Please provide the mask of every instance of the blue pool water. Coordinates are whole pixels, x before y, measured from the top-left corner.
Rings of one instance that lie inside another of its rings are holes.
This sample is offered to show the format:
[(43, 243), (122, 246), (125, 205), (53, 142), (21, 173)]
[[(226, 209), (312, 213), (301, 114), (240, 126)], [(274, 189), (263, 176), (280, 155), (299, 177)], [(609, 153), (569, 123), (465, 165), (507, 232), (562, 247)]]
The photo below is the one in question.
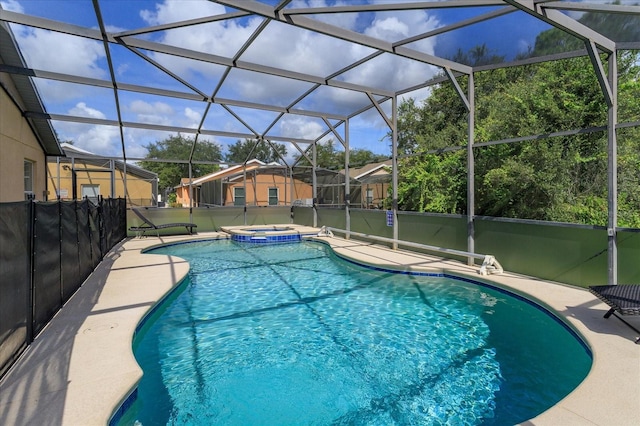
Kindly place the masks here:
[(121, 425), (187, 424), (192, 425), (402, 425), (409, 424), (512, 425), (533, 417), (557, 403), (584, 379), (593, 361), (586, 347), (559, 321), (533, 305), (495, 289), (447, 277), (402, 274), (371, 270), (337, 258), (326, 245), (308, 242), (271, 245), (241, 244), (229, 240), (181, 244), (152, 251), (157, 254), (172, 254), (187, 259), (192, 266), (188, 282), (143, 325), (134, 343), (135, 356), (145, 372), (138, 388), (137, 399), (120, 420)]

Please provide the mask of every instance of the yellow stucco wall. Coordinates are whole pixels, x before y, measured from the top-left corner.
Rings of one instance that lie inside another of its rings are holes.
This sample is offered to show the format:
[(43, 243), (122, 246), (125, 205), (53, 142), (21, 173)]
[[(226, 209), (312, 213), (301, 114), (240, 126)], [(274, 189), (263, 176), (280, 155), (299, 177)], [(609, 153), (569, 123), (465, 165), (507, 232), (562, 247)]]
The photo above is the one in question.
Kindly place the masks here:
[[(110, 197), (119, 198), (125, 197), (124, 184), (124, 173), (120, 170), (114, 170), (115, 180), (114, 191), (112, 195), (112, 186), (111, 175), (109, 167), (101, 167), (91, 164), (85, 165), (80, 160), (76, 160), (74, 166), (77, 178), (77, 197), (82, 199), (82, 185), (99, 185), (100, 195), (106, 198)], [(57, 191), (60, 191), (61, 199), (73, 199), (73, 194), (71, 162), (59, 163), (49, 162), (48, 166), (49, 194), (50, 199), (56, 199)], [(146, 206), (153, 205), (153, 183), (127, 172), (126, 186), (127, 190), (126, 198), (128, 205), (139, 206)], [(90, 169), (93, 171), (83, 171), (83, 169)], [(105, 170), (103, 172), (94, 170)]]
[[(28, 160), (34, 162), (33, 173), (33, 190), (36, 200), (42, 200), (46, 199), (44, 192), (46, 188), (45, 156), (43, 151), (26, 120), (22, 116), (19, 110), (4, 90), (0, 88), (0, 202), (21, 201), (25, 199), (24, 188), (24, 161)], [(10, 81), (3, 79), (6, 88)]]

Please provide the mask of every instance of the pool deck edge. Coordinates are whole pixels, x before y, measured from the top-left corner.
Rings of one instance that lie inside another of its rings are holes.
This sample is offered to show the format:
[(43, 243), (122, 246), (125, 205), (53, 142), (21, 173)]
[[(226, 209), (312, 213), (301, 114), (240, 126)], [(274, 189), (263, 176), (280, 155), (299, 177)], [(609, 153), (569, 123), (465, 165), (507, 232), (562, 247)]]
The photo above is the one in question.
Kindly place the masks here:
[[(143, 250), (153, 246), (190, 240), (229, 238), (225, 233), (202, 233), (194, 236), (166, 236), (126, 240), (116, 246), (25, 352), (0, 383), (0, 424), (23, 425), (106, 425), (115, 410), (135, 387), (143, 374), (133, 357), (132, 340), (137, 326), (154, 305), (181, 282), (188, 272), (189, 265), (183, 260), (172, 256), (143, 254)], [(640, 345), (633, 344), (638, 334), (615, 318), (602, 318), (608, 307), (586, 290), (509, 273), (481, 277), (478, 273), (479, 266), (471, 267), (458, 262), (401, 250), (394, 251), (379, 245), (353, 240), (319, 237), (313, 238), (330, 245), (339, 256), (375, 267), (407, 271), (446, 273), (498, 285), (540, 301), (568, 322), (585, 340), (592, 350), (594, 359), (592, 369), (583, 383), (557, 405), (525, 423), (533, 425), (636, 425), (640, 404)]]

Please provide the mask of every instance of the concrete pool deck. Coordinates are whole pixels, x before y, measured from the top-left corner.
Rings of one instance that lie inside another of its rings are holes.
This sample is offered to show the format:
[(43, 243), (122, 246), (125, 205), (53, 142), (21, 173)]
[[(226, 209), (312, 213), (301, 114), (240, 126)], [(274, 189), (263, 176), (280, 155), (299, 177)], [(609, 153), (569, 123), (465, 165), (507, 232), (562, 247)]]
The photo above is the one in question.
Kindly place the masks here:
[[(193, 236), (166, 236), (125, 240), (114, 247), (83, 285), (35, 340), (0, 383), (0, 425), (104, 425), (143, 375), (132, 353), (132, 339), (137, 325), (147, 312), (186, 276), (189, 266), (184, 260), (172, 256), (142, 254), (141, 250), (163, 244), (190, 240), (227, 239), (228, 233), (203, 233)], [(483, 277), (478, 274), (479, 266), (470, 267), (458, 262), (401, 250), (396, 251), (366, 242), (324, 237), (318, 239), (330, 245), (338, 255), (362, 263), (391, 269), (444, 272), (497, 284), (539, 301), (554, 310), (583, 335), (593, 352), (593, 368), (583, 383), (558, 404), (525, 424), (540, 425), (636, 425), (640, 411), (640, 344), (635, 344), (638, 334), (616, 318), (602, 319), (608, 307), (586, 290), (508, 273)], [(640, 317), (624, 319), (640, 329)]]

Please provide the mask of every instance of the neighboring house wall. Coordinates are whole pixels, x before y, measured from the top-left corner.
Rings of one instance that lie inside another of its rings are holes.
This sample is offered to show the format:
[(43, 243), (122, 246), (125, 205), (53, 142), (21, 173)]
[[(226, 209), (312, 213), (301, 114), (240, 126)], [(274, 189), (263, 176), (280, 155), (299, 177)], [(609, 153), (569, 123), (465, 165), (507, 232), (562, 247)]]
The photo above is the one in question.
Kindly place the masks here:
[[(188, 183), (184, 186), (176, 187), (176, 204), (180, 204), (184, 207), (190, 207), (190, 201), (189, 188)], [(197, 194), (197, 187), (193, 186), (193, 192)]]
[[(100, 167), (93, 164), (83, 164), (81, 160), (76, 159), (73, 167), (76, 173), (76, 184), (77, 198), (81, 199), (85, 195), (91, 196), (94, 189), (96, 194), (104, 197), (125, 198), (124, 181), (124, 172), (118, 169), (114, 169), (114, 185), (112, 185), (112, 178), (109, 167)], [(55, 199), (59, 190), (61, 199), (73, 199), (72, 163), (66, 162), (58, 164), (54, 161), (48, 163), (49, 191), (49, 199)], [(126, 199), (128, 205), (137, 206), (147, 206), (154, 205), (153, 194), (153, 182), (127, 172), (126, 186), (127, 190)]]
[[(245, 200), (239, 205), (258, 206), (264, 206), (273, 205), (275, 193), (277, 192), (277, 205), (291, 205), (293, 200), (312, 198), (312, 186), (302, 181), (294, 179), (293, 198), (291, 192), (291, 178), (276, 174), (262, 173), (251, 173), (246, 175), (246, 183)], [(241, 193), (245, 185), (241, 177), (234, 181), (222, 183), (224, 198), (221, 205), (228, 206), (234, 206), (236, 189)], [(182, 186), (176, 187), (176, 202), (184, 207), (189, 207), (190, 201), (188, 182), (183, 182)], [(204, 190), (201, 198), (200, 193), (200, 186), (193, 186), (195, 197), (194, 206), (198, 206), (200, 201), (209, 204), (219, 204), (214, 200), (207, 199), (208, 192)], [(219, 186), (220, 180), (208, 182), (205, 184)]]
[[(294, 180), (294, 193), (292, 199), (290, 182), (292, 180), (281, 175), (271, 174), (258, 174), (257, 176), (253, 175), (247, 175), (246, 190), (245, 196), (246, 200), (246, 205), (256, 206), (265, 206), (270, 205), (269, 196), (269, 189), (277, 189), (278, 197), (278, 205), (292, 205), (292, 200), (301, 199), (312, 198), (312, 187), (308, 184), (298, 180)], [(243, 188), (245, 186), (241, 179), (226, 185), (224, 205), (234, 205), (235, 196), (234, 198), (235, 188)]]
[[(45, 155), (30, 127), (19, 110), (4, 90), (0, 89), (0, 202), (21, 201), (25, 199), (25, 161), (31, 162), (32, 177), (31, 188), (35, 199), (40, 200), (46, 199)], [(11, 82), (3, 80), (2, 84), (8, 86)]]
[(384, 207), (384, 201), (387, 196), (387, 192), (390, 185), (387, 183), (373, 183), (369, 184), (362, 184), (361, 201), (363, 208), (369, 208), (380, 209)]

